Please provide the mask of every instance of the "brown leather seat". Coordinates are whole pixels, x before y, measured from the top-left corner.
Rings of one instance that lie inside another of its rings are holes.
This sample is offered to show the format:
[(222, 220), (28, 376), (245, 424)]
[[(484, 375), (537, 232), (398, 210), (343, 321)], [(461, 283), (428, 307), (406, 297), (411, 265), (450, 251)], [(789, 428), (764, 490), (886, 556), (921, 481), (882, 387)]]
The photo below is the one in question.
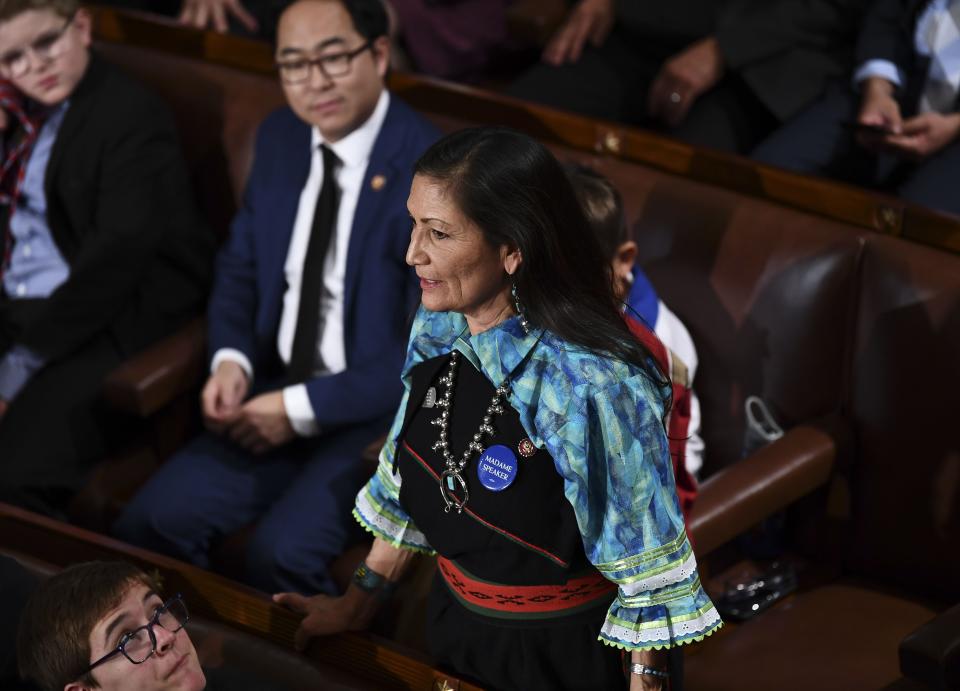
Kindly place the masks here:
[(728, 632), (721, 631), (688, 657), (684, 681), (691, 691), (741, 691), (745, 689), (816, 689), (824, 691), (879, 691), (900, 678), (897, 650), (902, 638), (935, 615), (933, 610), (915, 602), (843, 581), (790, 597), (778, 606)]
[(694, 385), (703, 409), (703, 435), (706, 442), (705, 471), (706, 477), (740, 459), (744, 432), (744, 399), (755, 394), (767, 401), (784, 428), (840, 411), (852, 311), (856, 297), (856, 270), (863, 241), (860, 230), (732, 192), (666, 175), (648, 193), (633, 226), (641, 264), (661, 298), (683, 320), (696, 344), (700, 361)]
[[(765, 397), (784, 427), (829, 415), (846, 429), (854, 443), (838, 442), (838, 456), (828, 488), (789, 513), (790, 549), (835, 575), (822, 582), (801, 582), (800, 591), (753, 619), (709, 638), (689, 654), (687, 680), (692, 690), (757, 689), (855, 689), (906, 688), (911, 684), (902, 678), (897, 651), (906, 636), (960, 599), (960, 457), (955, 433), (960, 382), (960, 258), (900, 240), (853, 230), (796, 212), (682, 181), (663, 181), (648, 194), (636, 227), (642, 263), (664, 299), (689, 327), (702, 358), (695, 383), (703, 409), (707, 472), (736, 471), (743, 432), (743, 397), (753, 392)], [(918, 665), (929, 678), (945, 678), (937, 668), (951, 658), (928, 651)], [(960, 631), (950, 644), (960, 646)]]

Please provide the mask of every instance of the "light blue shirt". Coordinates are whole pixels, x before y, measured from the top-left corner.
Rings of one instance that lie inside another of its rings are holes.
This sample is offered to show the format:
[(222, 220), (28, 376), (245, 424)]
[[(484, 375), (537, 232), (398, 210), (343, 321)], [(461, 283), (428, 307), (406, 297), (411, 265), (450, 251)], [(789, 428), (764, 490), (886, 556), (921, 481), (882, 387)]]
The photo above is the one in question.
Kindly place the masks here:
[[(946, 12), (950, 4), (950, 0), (932, 0), (919, 16), (916, 26), (914, 38), (914, 48), (917, 54), (925, 57), (931, 55), (932, 47), (929, 42), (931, 23), (935, 21), (937, 15)], [(855, 86), (859, 86), (861, 82), (870, 77), (879, 77), (885, 79), (898, 88), (903, 86), (905, 79), (904, 71), (898, 66), (887, 60), (875, 59), (866, 61), (856, 70), (853, 80)], [(955, 73), (960, 72), (960, 42), (954, 41), (943, 54), (938, 56), (946, 68), (948, 73)], [(951, 0), (956, 3), (960, 0)]]
[(13, 239), (13, 246), (9, 265), (4, 273), (3, 288), (10, 299), (47, 297), (69, 277), (69, 267), (54, 242), (46, 214), (47, 206), (44, 184), (45, 176), (51, 152), (69, 103), (64, 101), (50, 116), (42, 127), (30, 156), (14, 213), (10, 221), (10, 228)]
[[(46, 214), (47, 207), (44, 182), (50, 155), (69, 104), (67, 100), (53, 112), (42, 127), (28, 161), (17, 205), (10, 221), (13, 246), (9, 265), (3, 275), (3, 288), (10, 299), (46, 298), (69, 277), (69, 268), (54, 242)], [(0, 360), (0, 400), (11, 402), (33, 376), (45, 363), (42, 358), (23, 346), (15, 345)]]

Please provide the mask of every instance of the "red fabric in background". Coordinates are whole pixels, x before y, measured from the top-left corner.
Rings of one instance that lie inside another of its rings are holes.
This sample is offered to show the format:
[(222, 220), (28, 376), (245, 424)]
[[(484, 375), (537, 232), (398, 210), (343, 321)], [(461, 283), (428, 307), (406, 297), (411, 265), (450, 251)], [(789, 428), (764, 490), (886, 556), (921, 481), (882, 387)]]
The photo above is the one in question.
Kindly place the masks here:
[(10, 82), (0, 79), (0, 107), (5, 112), (7, 119), (6, 129), (3, 133), (3, 159), (0, 168), (0, 205), (8, 207), (0, 264), (0, 278), (9, 262), (13, 243), (9, 225), (15, 209), (17, 197), (25, 175), (26, 165), (33, 147), (39, 135), (46, 112), (29, 113), (20, 93)]

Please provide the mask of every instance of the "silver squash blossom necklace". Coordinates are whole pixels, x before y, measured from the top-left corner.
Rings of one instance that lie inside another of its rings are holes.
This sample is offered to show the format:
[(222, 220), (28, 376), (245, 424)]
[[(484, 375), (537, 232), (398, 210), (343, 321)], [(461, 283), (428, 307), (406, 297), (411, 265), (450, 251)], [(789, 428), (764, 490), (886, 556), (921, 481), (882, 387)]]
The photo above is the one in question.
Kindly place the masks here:
[[(463, 471), (475, 453), (483, 451), (483, 438), (494, 433), (492, 422), (495, 415), (503, 414), (504, 410), (501, 400), (509, 390), (509, 377), (496, 389), (477, 432), (473, 436), (459, 459), (455, 458), (449, 447), (448, 432), (452, 407), (452, 398), (460, 353), (454, 349), (451, 353), (448, 373), (438, 381), (446, 388), (437, 405), (442, 408), (441, 416), (430, 423), (440, 427), (439, 440), (433, 444), (433, 450), (441, 452), (444, 458), (446, 468), (440, 478), (440, 491), (445, 504), (445, 512), (449, 513), (452, 507), (460, 514), (470, 497)], [(463, 496), (462, 502), (453, 493), (458, 487)]]

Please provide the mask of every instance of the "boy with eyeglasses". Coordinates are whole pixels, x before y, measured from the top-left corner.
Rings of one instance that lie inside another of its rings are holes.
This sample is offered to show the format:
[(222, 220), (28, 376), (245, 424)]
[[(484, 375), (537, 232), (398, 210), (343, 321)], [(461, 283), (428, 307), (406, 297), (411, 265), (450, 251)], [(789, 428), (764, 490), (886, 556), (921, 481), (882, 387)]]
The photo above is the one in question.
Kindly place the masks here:
[(106, 426), (95, 405), (104, 376), (125, 358), (167, 334), (204, 307), (214, 240), (199, 220), (172, 120), (162, 102), (91, 52), (91, 16), (73, 0), (0, 0), (0, 106), (4, 113), (0, 162), (0, 499), (48, 513), (57, 512), (83, 480), (91, 462), (106, 451)]
[(369, 473), (361, 463), (363, 449), (385, 432), (403, 391), (399, 378), (409, 334), (409, 319), (420, 293), (416, 277), (404, 259), (411, 231), (407, 203), (414, 163), (438, 135), (434, 127), (385, 89), (389, 47), (387, 15), (381, 0), (298, 0), (287, 7), (279, 22), (276, 55), (280, 82), (289, 105), (269, 115), (260, 129), (244, 201), (218, 260), (209, 311), (210, 375), (201, 398), (206, 432), (167, 461), (131, 501), (113, 529), (117, 537), (209, 568), (211, 548), (225, 536), (256, 523), (246, 554), (246, 581), (267, 592), (336, 593), (329, 565), (359, 535), (351, 514), (355, 496)]
[(152, 580), (137, 567), (123, 562), (89, 562), (70, 567), (42, 582), (31, 595), (21, 615), (17, 639), (17, 656), (21, 675), (46, 691), (77, 691), (137, 689), (143, 691), (198, 691), (205, 688), (206, 680), (193, 644), (183, 625), (190, 619), (186, 606), (179, 596), (163, 600)]

